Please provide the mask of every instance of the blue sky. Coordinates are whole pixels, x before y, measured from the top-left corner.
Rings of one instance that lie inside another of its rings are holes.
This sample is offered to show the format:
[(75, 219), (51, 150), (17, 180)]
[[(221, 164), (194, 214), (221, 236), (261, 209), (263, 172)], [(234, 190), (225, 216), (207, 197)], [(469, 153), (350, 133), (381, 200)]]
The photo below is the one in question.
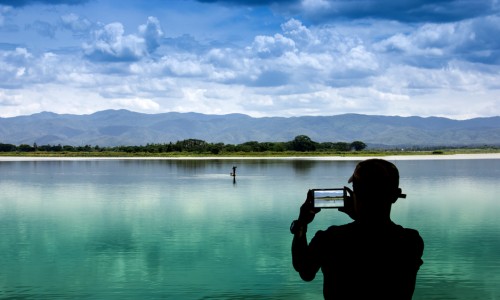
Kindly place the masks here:
[(334, 115), (346, 113), (411, 116), (440, 116), (459, 119), (500, 115), (500, 0), (384, 0), (291, 0), (287, 1), (255, 0), (152, 0), (148, 1), (104, 0), (0, 0), (0, 118), (49, 111), (58, 113), (87, 114), (106, 109), (127, 109), (144, 113), (177, 112), (195, 112), (211, 114), (243, 113), (256, 117), (275, 116)]

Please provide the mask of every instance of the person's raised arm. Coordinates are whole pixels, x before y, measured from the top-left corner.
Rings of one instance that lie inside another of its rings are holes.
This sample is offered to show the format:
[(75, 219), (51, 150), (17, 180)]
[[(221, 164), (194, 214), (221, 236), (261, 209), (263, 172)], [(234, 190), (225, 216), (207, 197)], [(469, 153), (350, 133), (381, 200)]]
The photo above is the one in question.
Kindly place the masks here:
[(339, 208), (338, 210), (348, 215), (351, 219), (355, 220), (357, 219), (356, 212), (354, 206), (354, 192), (348, 187), (344, 187), (344, 188), (347, 192), (347, 197), (345, 197), (344, 202), (344, 207)]
[(313, 193), (311, 189), (308, 193), (306, 201), (301, 205), (299, 218), (292, 222), (290, 229), (294, 237), (292, 243), (292, 261), (294, 269), (298, 272), (303, 280), (309, 281), (314, 279), (315, 275), (319, 268), (311, 259), (311, 256), (308, 250), (307, 235), (306, 237), (307, 225), (312, 222), (315, 216), (320, 210), (319, 208), (314, 208), (313, 201)]

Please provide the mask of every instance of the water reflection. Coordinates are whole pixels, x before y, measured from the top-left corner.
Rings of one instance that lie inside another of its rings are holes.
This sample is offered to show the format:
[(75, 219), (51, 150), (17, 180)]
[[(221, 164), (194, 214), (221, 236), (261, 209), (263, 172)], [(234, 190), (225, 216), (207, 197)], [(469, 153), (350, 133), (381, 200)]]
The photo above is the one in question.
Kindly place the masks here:
[[(344, 186), (356, 163), (349, 161), (336, 162), (307, 160), (235, 160), (131, 160), (20, 162), (0, 162), (0, 267), (0, 298), (73, 299), (142, 298), (205, 299), (298, 299), (321, 298), (321, 279), (311, 284), (303, 284), (291, 267), (289, 224), (296, 216), (308, 188)], [(500, 229), (500, 204), (497, 200), (500, 165), (499, 160), (475, 160), (471, 161), (395, 161), (401, 173), (401, 186), (409, 196), (394, 206), (393, 215), (396, 222), (419, 230), (426, 243), (424, 262), (419, 275), (414, 299), (496, 299), (499, 294), (500, 242), (497, 236)], [(320, 212), (311, 227), (310, 232), (349, 221), (346, 217), (332, 210)], [(232, 166), (238, 166), (237, 184), (233, 185), (231, 174)]]

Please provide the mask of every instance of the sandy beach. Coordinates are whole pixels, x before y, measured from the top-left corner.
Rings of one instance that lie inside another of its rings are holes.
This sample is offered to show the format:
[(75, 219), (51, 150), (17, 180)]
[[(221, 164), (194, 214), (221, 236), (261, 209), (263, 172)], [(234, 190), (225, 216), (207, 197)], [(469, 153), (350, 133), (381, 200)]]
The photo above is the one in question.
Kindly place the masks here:
[(378, 156), (336, 156), (292, 157), (294, 156), (288, 157), (37, 157), (15, 156), (10, 156), (0, 157), (0, 162), (25, 161), (84, 161), (107, 160), (306, 160), (329, 161), (359, 161), (371, 158), (382, 158), (390, 161), (405, 160), (460, 160), (483, 159), (500, 159), (500, 153), (490, 153), (486, 154), (454, 154), (432, 155), (400, 155)]

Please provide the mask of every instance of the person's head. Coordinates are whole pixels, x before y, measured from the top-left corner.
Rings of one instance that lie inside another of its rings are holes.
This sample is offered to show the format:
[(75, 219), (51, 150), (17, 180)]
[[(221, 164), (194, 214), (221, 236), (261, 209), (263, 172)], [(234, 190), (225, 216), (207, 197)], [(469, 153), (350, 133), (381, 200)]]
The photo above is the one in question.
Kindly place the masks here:
[(368, 217), (380, 217), (389, 216), (391, 206), (401, 196), (401, 190), (399, 187), (399, 172), (395, 165), (383, 159), (369, 159), (358, 163), (352, 176), (349, 180), (353, 185), (353, 189), (355, 197), (355, 208), (359, 216)]

